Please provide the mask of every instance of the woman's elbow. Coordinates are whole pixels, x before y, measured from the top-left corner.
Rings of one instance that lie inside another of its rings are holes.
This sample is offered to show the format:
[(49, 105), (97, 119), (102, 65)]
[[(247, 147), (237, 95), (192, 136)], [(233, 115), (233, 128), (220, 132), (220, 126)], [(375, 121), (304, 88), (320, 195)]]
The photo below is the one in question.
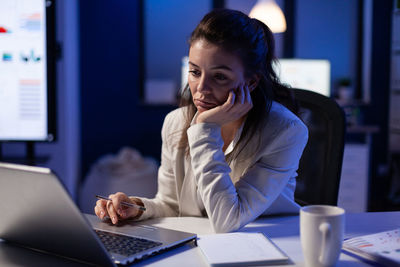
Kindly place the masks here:
[(217, 233), (227, 233), (237, 231), (241, 229), (245, 225), (241, 225), (240, 222), (236, 221), (228, 220), (223, 220), (225, 221), (217, 222), (211, 221), (212, 227), (214, 232)]

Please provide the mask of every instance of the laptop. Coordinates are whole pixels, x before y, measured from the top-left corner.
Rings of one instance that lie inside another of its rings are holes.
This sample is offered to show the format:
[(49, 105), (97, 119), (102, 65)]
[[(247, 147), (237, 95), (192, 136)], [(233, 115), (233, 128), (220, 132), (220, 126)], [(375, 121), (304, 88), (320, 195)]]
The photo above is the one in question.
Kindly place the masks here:
[(166, 229), (132, 221), (118, 225), (113, 225), (108, 221), (103, 221), (93, 215), (83, 215), (70, 197), (57, 177), (50, 169), (46, 168), (4, 163), (0, 163), (0, 238), (25, 247), (96, 265), (106, 266), (125, 265), (168, 249), (191, 241), (196, 242), (196, 234)]

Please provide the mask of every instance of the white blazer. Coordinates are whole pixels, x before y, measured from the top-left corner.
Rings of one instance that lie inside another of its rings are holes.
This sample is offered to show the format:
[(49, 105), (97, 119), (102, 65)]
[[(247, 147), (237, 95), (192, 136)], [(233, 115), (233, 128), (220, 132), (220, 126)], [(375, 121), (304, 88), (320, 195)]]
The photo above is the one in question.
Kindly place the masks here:
[(224, 153), (220, 125), (209, 123), (192, 124), (187, 131), (190, 153), (189, 157), (184, 150), (177, 147), (184, 125), (184, 108), (180, 108), (173, 111), (166, 116), (162, 130), (162, 147), (161, 164), (158, 174), (158, 192), (154, 199), (141, 198), (147, 210), (141, 215), (140, 220), (157, 217), (178, 216), (208, 216), (215, 232), (228, 232), (238, 230), (261, 215), (284, 213), (295, 213), (299, 212), (299, 206), (294, 200), (298, 163), (308, 139), (308, 130), (301, 120), (286, 108), (277, 102), (273, 102), (268, 118), (262, 129), (252, 138), (239, 155), (238, 159), (232, 161), (229, 166), (225, 160), (225, 156), (232, 151), (240, 137), (241, 129), (237, 132), (236, 136)]

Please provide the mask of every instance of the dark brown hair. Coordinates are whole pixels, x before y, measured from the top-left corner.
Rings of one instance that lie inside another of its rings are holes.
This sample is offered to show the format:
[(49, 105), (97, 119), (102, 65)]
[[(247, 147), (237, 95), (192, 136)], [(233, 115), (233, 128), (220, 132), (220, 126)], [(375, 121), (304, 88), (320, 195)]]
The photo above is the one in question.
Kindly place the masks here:
[[(277, 101), (289, 108), (292, 112), (297, 113), (297, 106), (292, 95), (286, 86), (281, 84), (272, 66), (276, 60), (274, 53), (275, 47), (273, 34), (269, 28), (263, 23), (256, 19), (250, 18), (240, 11), (225, 9), (216, 9), (205, 15), (192, 33), (189, 40), (189, 47), (199, 40), (204, 40), (220, 47), (238, 56), (242, 63), (245, 70), (245, 77), (249, 78), (256, 74), (260, 75), (260, 80), (258, 85), (251, 93), (253, 107), (248, 113), (240, 139), (229, 157), (229, 161), (236, 157), (242, 149), (256, 133), (268, 116), (273, 100)], [(181, 96), (181, 102), (180, 106), (187, 106), (187, 113), (186, 126), (181, 138), (180, 146), (187, 147), (187, 138), (186, 131), (196, 111), (188, 85), (187, 84)]]

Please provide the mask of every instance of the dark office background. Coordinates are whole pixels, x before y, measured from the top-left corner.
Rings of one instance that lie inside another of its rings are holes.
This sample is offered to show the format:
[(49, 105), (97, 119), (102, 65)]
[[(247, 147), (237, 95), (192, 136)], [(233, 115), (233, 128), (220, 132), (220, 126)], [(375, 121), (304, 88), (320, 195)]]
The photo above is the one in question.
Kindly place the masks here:
[[(53, 144), (41, 144), (37, 146), (37, 155), (52, 157), (46, 165), (56, 169), (72, 194), (77, 197), (77, 188), (95, 161), (105, 154), (115, 153), (123, 146), (135, 147), (145, 155), (159, 160), (161, 148), (160, 132), (164, 116), (176, 106), (170, 105), (148, 105), (143, 102), (143, 86), (146, 75), (146, 64), (156, 65), (160, 62), (146, 62), (145, 23), (145, 0), (107, 0), (63, 1), (59, 0), (57, 5), (58, 37), (63, 50), (62, 57), (58, 65), (58, 97), (59, 131), (59, 141)], [(363, 0), (320, 1), (316, 0), (282, 0), (288, 27), (287, 32), (279, 35), (283, 40), (282, 57), (314, 58), (328, 58), (332, 65), (332, 78), (352, 77), (359, 88), (361, 36), (360, 32), (362, 15), (360, 11)], [(364, 123), (379, 126), (380, 131), (373, 135), (371, 150), (370, 175), (370, 189), (369, 210), (383, 210), (389, 208), (386, 198), (390, 182), (388, 152), (388, 113), (391, 23), (392, 1), (373, 1), (371, 72), (370, 84), (371, 104), (361, 107)], [(164, 24), (179, 19), (179, 14), (199, 18), (204, 14), (203, 9), (190, 9), (191, 14), (186, 14), (184, 9), (187, 3), (178, 5), (176, 1), (158, 1), (164, 11), (158, 15), (157, 20)], [(23, 153), (23, 149), (20, 144), (6, 144), (4, 154)], [(225, 6), (227, 1), (208, 1), (209, 8)], [(171, 69), (180, 68), (180, 65), (172, 65)], [(361, 89), (357, 88), (357, 95), (361, 95)], [(163, 42), (157, 45), (163, 50)], [(179, 53), (169, 47), (171, 53)], [(69, 127), (75, 127), (77, 132), (72, 131)], [(358, 139), (357, 135), (348, 138)], [(74, 156), (76, 164), (71, 163)], [(173, 38), (174, 29), (170, 29)], [(64, 150), (69, 152), (62, 156)], [(160, 33), (154, 32), (153, 37)]]

